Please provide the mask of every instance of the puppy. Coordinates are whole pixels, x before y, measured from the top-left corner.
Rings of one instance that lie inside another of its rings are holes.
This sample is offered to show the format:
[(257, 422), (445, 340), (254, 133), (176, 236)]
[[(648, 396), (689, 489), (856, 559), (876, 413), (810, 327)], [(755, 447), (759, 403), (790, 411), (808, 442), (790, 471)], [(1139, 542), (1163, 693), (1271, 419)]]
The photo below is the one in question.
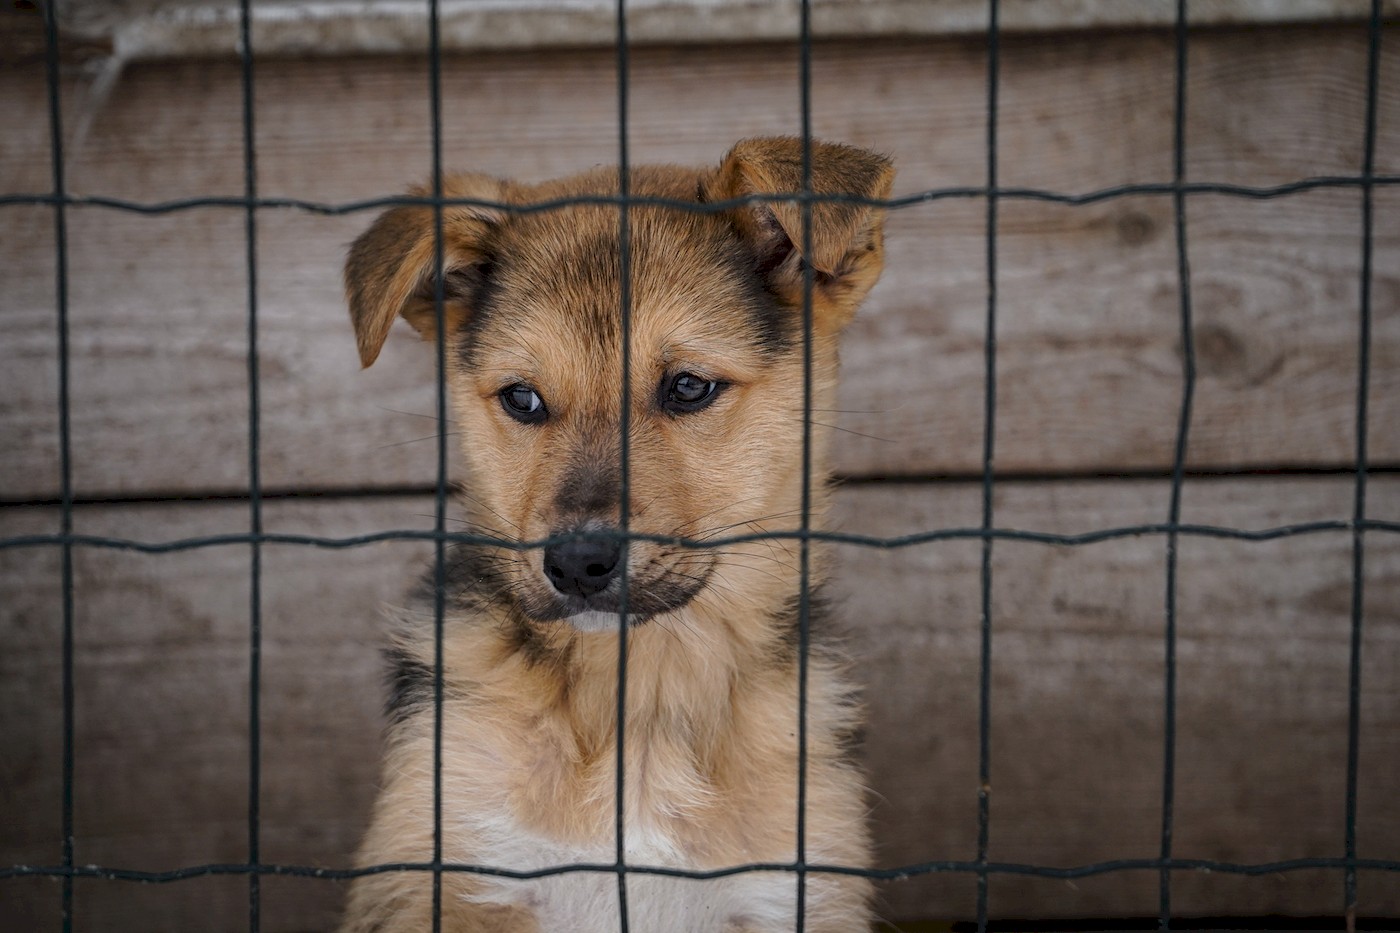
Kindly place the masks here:
[[(442, 292), (447, 386), (466, 455), (466, 529), (500, 543), (454, 546), (447, 562), (442, 658), (441, 844), (443, 862), (518, 871), (616, 863), (616, 747), (620, 612), (627, 612), (623, 817), (626, 865), (702, 871), (797, 859), (800, 542), (764, 535), (798, 529), (803, 499), (804, 280), (810, 276), (811, 410), (833, 408), (838, 336), (881, 272), (883, 212), (856, 202), (812, 203), (806, 232), (801, 205), (792, 200), (702, 209), (636, 204), (629, 208), (630, 406), (626, 475), (628, 544), (621, 541), (623, 359), (621, 215), (616, 204), (579, 203), (539, 210), (451, 205), (443, 210), (440, 285), (432, 208), (408, 205), (387, 211), (352, 245), (344, 275), (362, 365), (372, 364), (398, 315), (431, 341), (438, 333), (434, 295)], [(390, 648), (392, 694), (383, 784), (357, 864), (422, 863), (433, 859), (434, 636), (432, 579)], [(838, 660), (816, 641), (808, 665), (805, 857), (810, 864), (864, 867), (870, 863), (861, 777), (847, 747), (859, 716)], [(441, 929), (477, 933), (617, 933), (621, 910), (616, 871), (576, 870), (527, 879), (449, 869), (441, 878)], [(625, 882), (629, 928), (646, 933), (773, 933), (795, 929), (797, 875), (771, 869), (698, 879), (629, 872)], [(629, 172), (631, 196), (703, 204), (802, 190), (803, 146), (796, 138), (740, 141), (717, 168), (643, 167)], [(432, 872), (409, 870), (364, 875), (352, 884), (343, 932), (431, 930)], [(516, 205), (617, 194), (617, 170), (599, 170), (534, 186), (467, 173), (443, 178), (444, 196)], [(853, 147), (811, 142), (811, 190), (877, 200), (888, 197), (894, 173), (887, 159)], [(869, 930), (868, 881), (848, 874), (812, 872), (805, 881), (805, 928), (816, 933)], [(827, 508), (826, 428), (812, 423), (810, 526), (821, 529)], [(812, 543), (810, 614), (819, 624), (825, 548)]]

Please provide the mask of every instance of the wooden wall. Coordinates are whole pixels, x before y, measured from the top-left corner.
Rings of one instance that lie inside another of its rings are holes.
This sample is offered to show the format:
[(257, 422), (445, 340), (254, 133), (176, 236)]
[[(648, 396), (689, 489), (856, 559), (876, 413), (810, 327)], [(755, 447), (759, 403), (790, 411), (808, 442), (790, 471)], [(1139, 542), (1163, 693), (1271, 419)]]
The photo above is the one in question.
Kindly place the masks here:
[[(1164, 521), (1182, 381), (1174, 221), (1169, 197), (1135, 196), (1075, 207), (1008, 198), (999, 208), (997, 526), (1067, 533)], [(67, 212), (75, 531), (155, 542), (247, 529), (247, 265), (242, 211), (211, 207), (154, 215), (78, 206)], [(1340, 530), (1263, 542), (1186, 537), (1180, 542), (1176, 855), (1254, 863), (1343, 853), (1352, 535)], [(990, 857), (1053, 866), (1157, 855), (1161, 791), (1166, 540), (1149, 535), (1074, 548), (1001, 541), (994, 548)], [(1361, 219), (1359, 191), (1338, 187), (1267, 200), (1194, 196), (1187, 211), (1199, 371), (1183, 520), (1249, 530), (1352, 517)], [(79, 547), (75, 550), (77, 862), (154, 870), (246, 859), (249, 552), (243, 545), (157, 555)], [(401, 328), (374, 369), (359, 373), (338, 285), (344, 248), (369, 218), (267, 209), (257, 214), (261, 460), (266, 530), (339, 536), (432, 525), (432, 354)], [(986, 295), (984, 202), (947, 198), (891, 215), (888, 269), (845, 344), (837, 508), (843, 529), (879, 535), (980, 524)], [(263, 860), (344, 867), (374, 791), (379, 721), (378, 611), (427, 558), (419, 544), (385, 543), (339, 551), (276, 545), (263, 549)], [(963, 539), (892, 551), (842, 548), (840, 586), (871, 708), (867, 747), (882, 865), (976, 856), (980, 545)], [(1190, 180), (1264, 186), (1361, 167), (1366, 43), (1360, 26), (1198, 32), (1191, 45), (1186, 161)], [(1170, 179), (1174, 59), (1169, 35), (1132, 33), (1005, 38), (998, 128), (1001, 184), (1076, 192)], [(418, 60), (262, 61), (255, 77), (259, 192), (336, 203), (393, 193), (430, 170), (426, 67)], [(884, 150), (899, 164), (898, 194), (985, 182), (984, 45), (973, 40), (822, 42), (813, 51), (815, 133)], [(616, 160), (615, 58), (603, 50), (461, 56), (443, 63), (447, 164), (536, 179)], [(240, 71), (231, 63), (191, 62), (130, 67), (67, 163), (72, 193), (153, 202), (242, 192)], [(0, 864), (57, 864), (60, 854), (59, 554), (54, 547), (0, 549)], [(47, 207), (0, 207), (0, 536), (58, 531), (54, 223)], [(796, 50), (758, 46), (635, 49), (630, 80), (632, 161), (713, 162), (740, 136), (799, 130)], [(1358, 846), (1362, 857), (1400, 859), (1400, 536), (1367, 533)], [(1400, 521), (1400, 191), (1377, 187), (1372, 295), (1368, 516)], [(209, 877), (162, 886), (79, 880), (78, 929), (246, 929), (244, 880)], [(1172, 890), (1180, 914), (1336, 914), (1343, 889), (1336, 871), (1242, 877), (1179, 872)], [(1155, 916), (1155, 872), (1058, 881), (994, 877), (989, 900), (997, 917)], [(51, 187), (43, 71), (28, 66), (0, 81), (0, 195)], [(264, 930), (324, 929), (334, 917), (341, 891), (324, 880), (266, 879)], [(958, 919), (973, 912), (974, 879), (956, 874), (887, 885), (886, 915)], [(1384, 43), (1375, 170), (1400, 173), (1400, 33)], [(30, 879), (0, 882), (0, 930), (53, 928), (59, 887)], [(1361, 913), (1400, 916), (1395, 876), (1361, 874)], [(85, 118), (85, 81), (65, 81), (64, 115), (74, 127)]]

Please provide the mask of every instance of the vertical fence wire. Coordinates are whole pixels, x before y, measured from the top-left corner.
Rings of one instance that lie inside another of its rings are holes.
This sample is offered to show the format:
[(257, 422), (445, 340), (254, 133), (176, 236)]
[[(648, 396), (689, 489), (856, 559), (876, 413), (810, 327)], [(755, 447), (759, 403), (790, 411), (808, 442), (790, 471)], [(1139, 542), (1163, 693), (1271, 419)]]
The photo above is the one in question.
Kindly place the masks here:
[(618, 150), (619, 310), (621, 319), (622, 371), (620, 399), (619, 450), (619, 524), (622, 546), (619, 558), (618, 654), (617, 673), (615, 771), (615, 856), (619, 905), (619, 926), (621, 933), (628, 933), (630, 927), (627, 892), (627, 873), (625, 837), (625, 743), (629, 619), (628, 615), (629, 583), (631, 474), (630, 469), (631, 382), (631, 309), (630, 162), (628, 136), (629, 90), (629, 69), (626, 0), (616, 0), (616, 67), (618, 91)]
[(1361, 178), (1361, 265), (1358, 302), (1358, 364), (1355, 436), (1355, 478), (1352, 525), (1352, 580), (1350, 614), (1350, 633), (1344, 847), (1346, 864), (1344, 872), (1344, 915), (1348, 933), (1355, 931), (1357, 903), (1357, 806), (1359, 767), (1362, 633), (1363, 629), (1366, 498), (1368, 467), (1368, 419), (1372, 314), (1372, 275), (1374, 227), (1374, 176), (1381, 34), (1381, 0), (1372, 0), (1368, 25), (1366, 99)]
[(1173, 197), (1182, 361), (1182, 392), (1173, 458), (1166, 549), (1166, 576), (1164, 600), (1164, 665), (1163, 760), (1159, 858), (1163, 861), (1159, 873), (1159, 931), (1171, 929), (1171, 866), (1175, 809), (1177, 654), (1177, 609), (1180, 523), (1186, 463), (1196, 381), (1196, 369), (1187, 227), (1186, 163), (1185, 148), (1188, 64), (1188, 0), (1177, 0), (1175, 28), (1175, 93), (1173, 139)]
[(811, 589), (810, 585), (811, 527), (813, 348), (813, 297), (815, 267), (812, 261), (812, 192), (811, 11), (810, 0), (801, 0), (799, 7), (799, 93), (801, 148), (801, 209), (803, 272), (802, 297), (802, 425), (801, 492), (799, 520), (798, 665), (798, 703), (797, 790), (794, 844), (795, 898), (795, 933), (804, 933), (806, 921), (807, 872), (806, 835), (807, 782), (809, 733), (808, 707), (811, 625)]
[(991, 780), (990, 776), (992, 629), (994, 490), (997, 384), (997, 274), (998, 182), (997, 138), (1000, 60), (999, 0), (989, 0), (987, 50), (986, 170), (986, 306), (984, 428), (982, 462), (980, 597), (980, 635), (978, 743), (976, 920), (978, 933), (987, 932), (989, 911), (989, 878), (987, 869), (989, 857)]
[(72, 454), (71, 450), (68, 300), (67, 200), (59, 71), (58, 0), (44, 5), (45, 53), (49, 111), (56, 268), (55, 296), (57, 333), (61, 559), (61, 663), (63, 732), (62, 736), (61, 853), (63, 873), (60, 888), (62, 933), (73, 930), (75, 843), (74, 798), (75, 758), (74, 607)]
[(428, 0), (429, 86), (434, 257), (433, 262), (434, 334), (436, 389), (436, 477), (434, 493), (433, 636), (434, 641), (432, 775), (431, 931), (440, 933), (442, 925), (444, 847), (443, 842), (443, 714), (444, 692), (444, 632), (445, 626), (449, 421), (446, 382), (445, 274), (442, 102), (440, 18), (439, 0)]
[(261, 874), (253, 868), (261, 863), (260, 847), (261, 749), (262, 609), (261, 586), (262, 564), (261, 536), (263, 532), (260, 469), (260, 414), (259, 385), (257, 242), (256, 234), (257, 188), (254, 107), (254, 70), (251, 34), (251, 0), (240, 0), (239, 18), (242, 108), (247, 288), (248, 463), (250, 524), (249, 658), (248, 738), (249, 746), (247, 818), (249, 876), (249, 933), (259, 933), (261, 920)]

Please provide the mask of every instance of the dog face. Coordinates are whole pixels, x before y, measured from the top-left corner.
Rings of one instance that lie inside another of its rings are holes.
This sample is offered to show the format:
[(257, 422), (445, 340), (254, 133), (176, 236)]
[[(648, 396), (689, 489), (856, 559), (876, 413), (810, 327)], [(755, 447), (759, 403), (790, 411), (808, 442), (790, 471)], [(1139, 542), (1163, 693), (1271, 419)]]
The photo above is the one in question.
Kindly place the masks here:
[[(682, 547), (677, 539), (700, 540), (797, 528), (803, 493), (804, 279), (812, 277), (810, 330), (812, 410), (830, 409), (834, 390), (837, 336), (880, 273), (882, 259), (881, 212), (857, 203), (813, 203), (807, 231), (797, 202), (743, 204), (716, 211), (636, 204), (628, 209), (625, 251), (617, 205), (587, 203), (516, 212), (510, 206), (617, 194), (616, 171), (603, 170), (531, 187), (471, 174), (444, 178), (445, 197), (496, 202), (507, 207), (446, 207), (442, 215), (442, 281), (438, 282), (433, 209), (414, 205), (387, 211), (353, 245), (346, 267), (347, 290), (363, 365), (373, 363), (395, 317), (402, 315), (428, 340), (439, 332), (435, 296), (441, 289), (449, 392), (464, 444), (471, 529), (514, 544), (551, 540), (544, 548), (486, 547), (473, 551), (481, 597), (534, 624), (567, 620), (580, 630), (614, 627), (621, 605), (625, 567), (628, 621), (639, 623), (698, 601), (748, 612), (786, 598), (796, 574), (795, 541), (773, 539), (706, 548)], [(739, 143), (718, 169), (639, 168), (628, 176), (632, 196), (701, 204), (801, 190), (803, 154), (799, 139), (755, 139)], [(811, 190), (875, 200), (888, 197), (893, 172), (885, 159), (857, 149), (813, 142), (811, 149)], [(825, 431), (814, 426), (810, 477), (823, 482)], [(651, 537), (620, 544), (625, 474), (628, 530)], [(629, 388), (625, 470), (622, 448), (624, 381)], [(624, 290), (630, 331), (624, 365)], [(812, 490), (815, 512), (825, 502), (820, 485)]]

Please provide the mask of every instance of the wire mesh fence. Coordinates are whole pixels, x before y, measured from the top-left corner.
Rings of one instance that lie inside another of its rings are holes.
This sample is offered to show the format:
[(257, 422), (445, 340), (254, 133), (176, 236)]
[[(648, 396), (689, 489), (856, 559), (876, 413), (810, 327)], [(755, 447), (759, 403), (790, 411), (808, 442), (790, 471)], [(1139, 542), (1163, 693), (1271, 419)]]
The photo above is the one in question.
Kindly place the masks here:
[[(265, 532), (260, 448), (258, 238), (260, 212), (279, 207), (321, 214), (349, 214), (407, 202), (433, 207), (437, 266), (443, 268), (443, 210), (468, 203), (516, 212), (551, 211), (580, 201), (576, 199), (519, 206), (449, 199), (443, 194), (442, 58), (437, 0), (427, 0), (433, 191), (429, 198), (384, 198), (337, 204), (260, 196), (258, 185), (251, 0), (240, 2), (244, 188), (242, 197), (199, 197), (159, 203), (70, 195), (66, 186), (57, 15), (53, 4), (45, 6), (53, 190), (43, 195), (0, 195), (0, 206), (23, 204), (52, 207), (55, 239), (60, 479), (58, 534), (5, 537), (0, 548), (55, 548), (61, 554), (63, 739), (61, 863), (0, 868), (0, 880), (30, 875), (59, 879), (64, 931), (73, 929), (75, 878), (166, 884), (213, 874), (247, 876), (249, 931), (262, 928), (262, 879), (282, 875), (345, 880), (369, 873), (408, 870), (433, 874), (435, 929), (439, 929), (443, 874), (461, 872), (525, 879), (577, 872), (615, 874), (623, 932), (629, 929), (626, 880), (632, 874), (714, 878), (749, 872), (787, 872), (794, 878), (798, 931), (804, 930), (806, 880), (812, 873), (861, 874), (878, 880), (951, 873), (976, 879), (976, 928), (984, 932), (991, 924), (990, 879), (1001, 874), (1068, 879), (1127, 872), (1155, 871), (1158, 879), (1158, 927), (1173, 927), (1173, 876), (1200, 870), (1257, 877), (1319, 868), (1336, 874), (1341, 911), (1355, 923), (1358, 872), (1400, 873), (1400, 860), (1360, 858), (1357, 843), (1362, 656), (1368, 536), (1400, 534), (1400, 523), (1372, 518), (1367, 511), (1375, 192), (1400, 178), (1375, 172), (1383, 4), (1373, 0), (1369, 16), (1363, 161), (1355, 174), (1311, 177), (1260, 187), (1189, 180), (1186, 152), (1191, 23), (1187, 0), (1176, 3), (1173, 167), (1171, 180), (1076, 193), (998, 185), (998, 126), (1001, 35), (998, 0), (987, 4), (985, 185), (932, 189), (871, 205), (906, 211), (946, 199), (980, 199), (986, 208), (985, 370), (980, 523), (974, 527), (933, 528), (892, 538), (818, 531), (811, 527), (811, 267), (807, 268), (805, 311), (804, 499), (798, 526), (789, 531), (684, 542), (695, 549), (784, 536), (798, 543), (803, 580), (798, 611), (800, 681), (795, 860), (790, 862), (736, 865), (701, 873), (627, 862), (623, 803), (630, 789), (623, 764), (628, 645), (627, 625), (618, 625), (615, 859), (520, 872), (507, 866), (452, 863), (444, 858), (442, 818), (443, 636), (446, 549), (455, 543), (500, 543), (449, 530), (448, 426), (442, 276), (437, 275), (437, 468), (433, 527), (337, 538)], [(1132, 196), (1170, 198), (1173, 211), (1182, 368), (1168, 511), (1161, 521), (1065, 535), (1000, 527), (995, 513), (998, 362), (998, 226), (1001, 204), (1016, 200), (1086, 205)], [(245, 226), (247, 291), (248, 531), (155, 542), (75, 533), (70, 438), (70, 334), (68, 314), (68, 210), (75, 206), (154, 214), (215, 207), (242, 211)], [(388, 540), (424, 540), (434, 546), (436, 659), (434, 677), (433, 851), (427, 861), (342, 869), (271, 863), (263, 859), (261, 674), (264, 548), (272, 543), (342, 550)], [(74, 551), (84, 548), (112, 548), (151, 554), (227, 545), (248, 547), (247, 860), (150, 872), (83, 863), (76, 850), (73, 787), (80, 754), (74, 731)], [(1282, 198), (1319, 189), (1351, 189), (1360, 195), (1357, 370), (1352, 517), (1253, 530), (1184, 522), (1182, 509), (1197, 379), (1187, 204), (1198, 194), (1248, 199)], [(1338, 818), (1336, 855), (1263, 863), (1183, 858), (1173, 848), (1176, 803), (1178, 544), (1186, 536), (1255, 542), (1318, 534), (1351, 536), (1350, 623), (1345, 810)], [(980, 659), (978, 709), (977, 845), (974, 856), (879, 869), (808, 862), (806, 851), (807, 667), (810, 644), (809, 543), (819, 540), (865, 548), (893, 549), (962, 538), (980, 543)], [(996, 861), (991, 843), (992, 667), (996, 627), (993, 593), (995, 547), (1006, 540), (1067, 548), (1145, 535), (1165, 541), (1162, 596), (1163, 730), (1159, 847), (1154, 858), (1124, 858), (1066, 867)], [(589, 200), (617, 206), (622, 259), (621, 317), (626, 349), (630, 322), (629, 211), (638, 205), (715, 212), (741, 202), (690, 204), (629, 195), (629, 59), (627, 3), (619, 0), (616, 11), (618, 197)], [(750, 200), (794, 199), (803, 206), (809, 238), (811, 205), (855, 198), (817, 195), (811, 190), (811, 9), (805, 1), (800, 6), (799, 104), (804, 152), (804, 189)], [(629, 380), (623, 376), (621, 533), (624, 540), (648, 537), (628, 531)], [(628, 610), (624, 572), (621, 615)]]

